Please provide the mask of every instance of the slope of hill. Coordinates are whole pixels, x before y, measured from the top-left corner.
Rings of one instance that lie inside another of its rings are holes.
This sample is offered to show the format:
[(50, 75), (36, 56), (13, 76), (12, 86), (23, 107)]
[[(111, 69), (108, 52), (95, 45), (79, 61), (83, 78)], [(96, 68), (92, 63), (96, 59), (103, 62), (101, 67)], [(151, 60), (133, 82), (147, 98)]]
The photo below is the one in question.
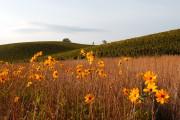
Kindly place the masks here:
[[(109, 57), (128, 56), (134, 57), (139, 56), (145, 56), (164, 55), (179, 55), (180, 53), (180, 29), (176, 30), (173, 30), (165, 32), (158, 33), (150, 35), (134, 38), (129, 39), (111, 43), (103, 45), (93, 46), (87, 48), (84, 50), (93, 50), (98, 57)], [(71, 51), (57, 54), (54, 55), (55, 57), (60, 59), (73, 58), (75, 59), (80, 57), (79, 54), (80, 50), (75, 50)]]
[(14, 61), (25, 60), (31, 58), (32, 55), (33, 57), (33, 54), (39, 51), (43, 51), (45, 55), (48, 55), (58, 53), (65, 52), (77, 49), (83, 48), (89, 46), (89, 45), (78, 44), (74, 43), (69, 43), (54, 41), (48, 41), (46, 42), (34, 42), (16, 43), (12, 44), (0, 45), (0, 60), (7, 61), (12, 62), (10, 61)]

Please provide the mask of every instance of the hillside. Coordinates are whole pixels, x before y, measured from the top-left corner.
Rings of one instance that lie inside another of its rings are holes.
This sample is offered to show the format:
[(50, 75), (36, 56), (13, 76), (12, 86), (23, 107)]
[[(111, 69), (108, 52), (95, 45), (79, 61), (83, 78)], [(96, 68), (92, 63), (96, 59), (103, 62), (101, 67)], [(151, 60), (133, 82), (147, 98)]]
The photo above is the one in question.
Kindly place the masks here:
[(23, 60), (31, 58), (32, 55), (33, 57), (33, 54), (39, 51), (43, 51), (45, 55), (49, 55), (52, 54), (65, 52), (81, 48), (87, 47), (88, 45), (79, 44), (73, 43), (69, 43), (54, 41), (48, 41), (46, 42), (34, 42), (16, 43), (12, 44), (0, 45), (0, 60), (12, 62), (12, 61), (16, 61)]
[[(173, 30), (165, 32), (158, 33), (150, 35), (134, 38), (123, 40), (116, 42), (109, 43), (104, 45), (92, 46), (85, 49), (86, 51), (92, 50), (95, 52), (96, 56), (101, 57), (110, 57), (129, 56), (134, 57), (141, 56), (145, 56), (164, 55), (179, 55), (180, 53), (180, 29), (176, 30)], [(70, 58), (75, 59), (80, 57), (79, 54), (80, 50), (74, 50), (72, 51), (56, 54), (53, 56), (60, 59), (68, 59)]]

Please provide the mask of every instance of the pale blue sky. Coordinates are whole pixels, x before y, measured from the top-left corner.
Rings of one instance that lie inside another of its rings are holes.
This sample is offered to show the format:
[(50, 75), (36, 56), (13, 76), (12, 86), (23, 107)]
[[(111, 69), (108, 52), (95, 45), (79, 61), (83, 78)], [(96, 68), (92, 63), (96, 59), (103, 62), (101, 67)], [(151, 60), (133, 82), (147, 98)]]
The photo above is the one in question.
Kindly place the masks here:
[(154, 33), (168, 30), (180, 28), (180, 0), (0, 0), (0, 44), (12, 43), (19, 42), (36, 41), (53, 40), (60, 40), (66, 37), (70, 38), (74, 42), (86, 43), (90, 44), (94, 41), (96, 44), (101, 42), (102, 40), (113, 41)]

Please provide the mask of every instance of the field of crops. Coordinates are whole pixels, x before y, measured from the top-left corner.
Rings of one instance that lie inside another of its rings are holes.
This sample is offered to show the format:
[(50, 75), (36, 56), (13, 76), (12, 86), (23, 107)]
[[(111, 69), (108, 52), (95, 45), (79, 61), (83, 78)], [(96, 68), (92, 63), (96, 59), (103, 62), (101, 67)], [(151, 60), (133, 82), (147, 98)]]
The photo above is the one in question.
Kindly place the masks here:
[[(128, 56), (132, 57), (147, 56), (151, 56), (170, 55), (180, 55), (180, 29), (176, 29), (178, 30), (174, 30), (158, 33), (149, 35), (138, 37), (133, 38), (110, 43), (101, 45), (91, 46), (86, 48), (87, 51), (93, 50), (97, 57), (115, 57)], [(64, 52), (62, 53), (58, 53), (54, 55), (54, 57), (59, 58), (71, 58), (76, 59), (80, 57), (79, 55), (79, 51), (81, 50), (73, 50), (71, 51)]]
[(117, 58), (107, 58), (99, 59), (94, 56), (93, 52), (87, 52), (82, 49), (81, 54), (87, 59), (81, 60), (75, 60), (57, 61), (50, 56), (45, 60), (41, 62), (36, 62), (39, 57), (44, 54), (41, 52), (36, 53), (31, 59), (29, 63), (11, 64), (4, 62), (1, 63), (0, 72), (0, 120), (179, 120), (180, 118), (180, 56), (143, 57), (135, 58), (129, 58), (125, 57)]

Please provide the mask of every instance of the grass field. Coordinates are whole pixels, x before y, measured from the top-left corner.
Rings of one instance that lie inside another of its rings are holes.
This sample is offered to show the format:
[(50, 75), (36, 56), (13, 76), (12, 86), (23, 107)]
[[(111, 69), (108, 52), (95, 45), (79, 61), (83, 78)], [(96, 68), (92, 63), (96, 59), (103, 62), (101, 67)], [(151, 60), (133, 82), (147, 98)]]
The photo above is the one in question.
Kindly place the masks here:
[(92, 46), (72, 43), (54, 42), (36, 42), (1, 45), (0, 48), (0, 62), (0, 120), (180, 120), (180, 56), (178, 56), (180, 53), (180, 29), (131, 39), (102, 45), (98, 45)]
[[(36, 62), (20, 64), (2, 64), (0, 70), (1, 70), (0, 96), (0, 119), (3, 120), (151, 120), (152, 113), (151, 109), (152, 107), (152, 103), (151, 99), (146, 99), (137, 104), (131, 102), (125, 94), (124, 96), (123, 89), (125, 88), (129, 89), (138, 87), (142, 94), (143, 85), (144, 81), (141, 74), (149, 70), (154, 72), (157, 76), (157, 81), (158, 89), (162, 88), (162, 89), (166, 90), (170, 97), (165, 104), (160, 104), (155, 102), (157, 106), (156, 117), (157, 120), (179, 120), (180, 118), (180, 56), (162, 56), (160, 57), (150, 57), (128, 58), (103, 58), (100, 62), (98, 58), (85, 60), (76, 60), (56, 61), (50, 57), (45, 62), (36, 63)], [(85, 96), (88, 97), (89, 94), (89, 102)]]
[(39, 51), (42, 51), (46, 54), (44, 55), (49, 55), (57, 53), (60, 53), (69, 51), (86, 47), (90, 46), (88, 45), (79, 44), (73, 43), (69, 43), (57, 41), (43, 41), (41, 42), (34, 42), (16, 43), (12, 44), (0, 45), (0, 60), (11, 62), (24, 61), (29, 60), (33, 54)]

